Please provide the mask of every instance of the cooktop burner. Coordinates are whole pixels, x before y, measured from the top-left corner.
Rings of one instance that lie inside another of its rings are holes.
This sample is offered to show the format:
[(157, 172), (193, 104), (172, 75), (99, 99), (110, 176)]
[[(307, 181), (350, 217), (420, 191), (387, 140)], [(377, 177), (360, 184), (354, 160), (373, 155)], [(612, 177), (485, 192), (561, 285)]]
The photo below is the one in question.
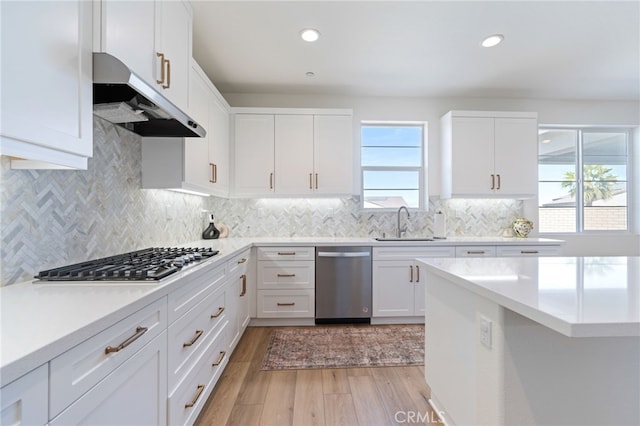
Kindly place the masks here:
[(181, 270), (184, 266), (204, 260), (217, 255), (219, 251), (208, 248), (148, 248), (145, 249), (57, 268), (39, 272), (34, 278), (44, 281), (142, 281), (159, 280)]

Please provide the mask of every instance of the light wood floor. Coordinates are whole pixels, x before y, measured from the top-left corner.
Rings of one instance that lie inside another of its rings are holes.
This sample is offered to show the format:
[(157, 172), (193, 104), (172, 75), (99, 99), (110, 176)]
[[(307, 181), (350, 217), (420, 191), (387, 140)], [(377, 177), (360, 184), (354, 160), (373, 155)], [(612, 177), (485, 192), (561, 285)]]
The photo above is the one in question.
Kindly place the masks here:
[(407, 424), (427, 424), (438, 421), (427, 402), (430, 392), (424, 380), (424, 368), (419, 366), (333, 369), (261, 371), (260, 367), (273, 327), (249, 327), (244, 334), (217, 385), (196, 422), (197, 426), (210, 425), (273, 425), (277, 426), (286, 425), (306, 426), (319, 425), (356, 425), (367, 426)]

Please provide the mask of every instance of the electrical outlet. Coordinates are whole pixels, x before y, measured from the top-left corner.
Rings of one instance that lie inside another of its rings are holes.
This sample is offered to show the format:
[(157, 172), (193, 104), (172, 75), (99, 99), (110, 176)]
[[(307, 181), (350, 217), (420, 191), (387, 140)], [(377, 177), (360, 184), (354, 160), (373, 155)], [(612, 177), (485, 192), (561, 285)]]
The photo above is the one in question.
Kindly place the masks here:
[(492, 321), (484, 317), (480, 317), (480, 340), (481, 344), (491, 350), (492, 344)]

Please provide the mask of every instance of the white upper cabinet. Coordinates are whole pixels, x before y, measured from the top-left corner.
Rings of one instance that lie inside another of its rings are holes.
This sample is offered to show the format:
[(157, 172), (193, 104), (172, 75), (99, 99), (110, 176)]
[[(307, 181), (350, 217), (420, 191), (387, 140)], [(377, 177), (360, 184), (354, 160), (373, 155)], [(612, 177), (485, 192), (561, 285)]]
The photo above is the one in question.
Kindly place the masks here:
[(534, 197), (537, 192), (537, 115), (533, 113), (501, 112), (452, 111), (442, 117), (441, 123), (442, 139), (442, 197), (477, 197), (527, 198)]
[(66, 168), (87, 169), (87, 158), (93, 155), (92, 91), (92, 2), (80, 1), (51, 2), (11, 1), (2, 3), (1, 21), (2, 103), (0, 122), (0, 154), (25, 160), (12, 160), (12, 168)]
[[(348, 195), (352, 193), (352, 150), (352, 121), (351, 110), (337, 110), (264, 109), (254, 113), (252, 109), (237, 109), (235, 116), (235, 195), (242, 196), (278, 195), (287, 196), (332, 195)], [(273, 114), (259, 112), (269, 112), (273, 110)]]
[(235, 170), (235, 195), (263, 195), (273, 193), (275, 183), (274, 170), (274, 116), (266, 114), (235, 114), (235, 142), (234, 146)]
[(192, 8), (188, 1), (134, 1), (100, 0), (96, 5), (94, 36), (94, 50), (111, 54), (122, 61), (138, 75), (158, 90), (164, 96), (181, 109), (186, 110), (188, 106), (190, 60), (192, 55)]
[(193, 191), (206, 195), (213, 195), (227, 197), (229, 193), (229, 106), (196, 62), (192, 61), (189, 82), (189, 114), (206, 129), (206, 136), (199, 138), (142, 138), (142, 188), (171, 189)]

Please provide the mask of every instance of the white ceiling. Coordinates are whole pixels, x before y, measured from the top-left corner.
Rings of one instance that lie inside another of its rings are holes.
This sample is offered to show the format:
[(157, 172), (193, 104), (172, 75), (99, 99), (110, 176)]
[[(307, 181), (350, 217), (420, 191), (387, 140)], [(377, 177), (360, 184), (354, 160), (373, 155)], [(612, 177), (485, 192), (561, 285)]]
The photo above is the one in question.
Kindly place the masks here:
[[(596, 100), (640, 100), (640, 1), (433, 1), (213, 1), (193, 0), (194, 16), (194, 57), (222, 93), (326, 94), (368, 96), (463, 97), (503, 97)], [(506, 40), (498, 46), (489, 49), (480, 47), (481, 38), (494, 33), (504, 34)], [(299, 31), (307, 27), (317, 28), (322, 36), (315, 44), (300, 40)], [(315, 72), (314, 78), (305, 76), (308, 71)]]

